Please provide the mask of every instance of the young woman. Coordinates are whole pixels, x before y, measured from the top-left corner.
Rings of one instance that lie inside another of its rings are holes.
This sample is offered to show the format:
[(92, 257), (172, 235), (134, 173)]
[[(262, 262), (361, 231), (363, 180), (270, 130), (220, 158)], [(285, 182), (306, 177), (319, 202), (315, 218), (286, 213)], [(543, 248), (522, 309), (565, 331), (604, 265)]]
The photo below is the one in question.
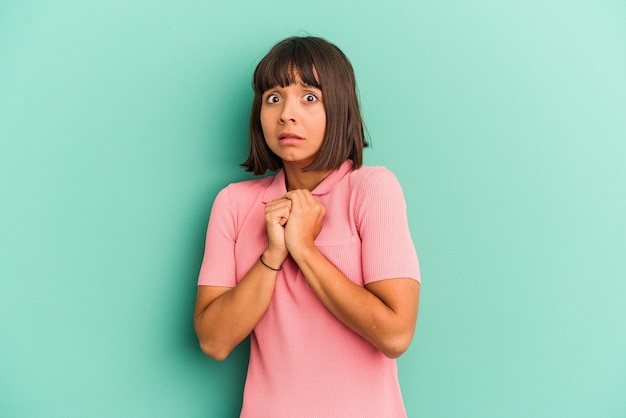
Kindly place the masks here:
[(339, 48), (318, 37), (293, 38), (278, 43), (259, 63), (253, 77), (254, 97), (250, 122), (250, 154), (243, 167), (256, 174), (279, 170), (274, 176), (231, 184), (216, 196), (209, 221), (204, 258), (200, 273), (194, 324), (202, 350), (212, 358), (222, 360), (250, 334), (250, 359), (243, 400), (241, 417), (406, 417), (399, 386), (395, 359), (407, 349), (413, 336), (418, 309), (420, 280), (418, 262), (409, 231), (403, 194), (395, 176), (384, 167), (362, 167), (362, 151), (366, 145), (352, 66)]

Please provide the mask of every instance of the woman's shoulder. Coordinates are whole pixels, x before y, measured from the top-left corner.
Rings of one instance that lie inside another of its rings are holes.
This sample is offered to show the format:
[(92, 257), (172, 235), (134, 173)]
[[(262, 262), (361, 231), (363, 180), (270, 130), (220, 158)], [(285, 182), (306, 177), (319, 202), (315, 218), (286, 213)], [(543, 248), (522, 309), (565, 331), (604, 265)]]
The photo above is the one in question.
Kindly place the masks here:
[(268, 177), (257, 178), (233, 182), (227, 185), (223, 190), (227, 190), (232, 193), (250, 193), (256, 191), (263, 191), (273, 182), (274, 176), (266, 176)]
[(360, 175), (367, 175), (373, 173), (388, 173), (393, 175), (393, 174), (390, 169), (384, 166), (380, 166), (376, 165), (375, 166), (361, 165), (360, 167), (353, 170), (352, 172), (357, 174)]
[(395, 175), (391, 170), (383, 166), (367, 166), (363, 165), (360, 167), (353, 170), (350, 174), (351, 183), (360, 187), (386, 187), (390, 185), (394, 185), (398, 183), (397, 177)]
[(260, 198), (273, 181), (273, 176), (269, 176), (267, 177), (250, 179), (230, 183), (219, 191), (216, 197), (216, 202), (224, 202), (229, 205), (237, 207), (242, 205), (244, 206), (249, 205)]

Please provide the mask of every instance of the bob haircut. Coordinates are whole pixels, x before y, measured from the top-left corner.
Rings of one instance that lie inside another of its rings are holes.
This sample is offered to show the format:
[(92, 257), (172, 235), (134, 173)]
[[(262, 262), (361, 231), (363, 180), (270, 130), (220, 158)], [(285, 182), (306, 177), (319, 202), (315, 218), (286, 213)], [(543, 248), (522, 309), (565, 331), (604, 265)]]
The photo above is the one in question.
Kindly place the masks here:
[(303, 169), (307, 171), (318, 171), (338, 169), (347, 158), (353, 160), (353, 169), (359, 168), (362, 164), (363, 147), (368, 146), (366, 139), (356, 91), (356, 83), (353, 68), (346, 56), (338, 47), (321, 38), (315, 37), (290, 37), (276, 44), (257, 66), (254, 73), (252, 83), (254, 95), (250, 118), (250, 146), (248, 159), (240, 165), (256, 175), (263, 175), (267, 170), (275, 171), (284, 166), (282, 160), (272, 152), (265, 142), (260, 119), (263, 92), (277, 86), (285, 87), (295, 83), (298, 78), (305, 84), (321, 90), (326, 117), (325, 135), (318, 155), (313, 163)]

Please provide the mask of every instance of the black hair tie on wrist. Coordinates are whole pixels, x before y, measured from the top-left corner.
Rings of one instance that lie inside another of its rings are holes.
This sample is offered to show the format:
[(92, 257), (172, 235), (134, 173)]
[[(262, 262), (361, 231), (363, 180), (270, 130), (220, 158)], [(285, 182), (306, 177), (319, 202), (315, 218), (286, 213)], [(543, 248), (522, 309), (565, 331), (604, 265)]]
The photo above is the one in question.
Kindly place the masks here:
[(265, 263), (262, 257), (262, 253), (260, 257), (259, 256), (259, 261), (266, 267), (272, 270), (277, 272), (281, 270), (282, 270), (282, 265), (278, 268), (274, 268)]

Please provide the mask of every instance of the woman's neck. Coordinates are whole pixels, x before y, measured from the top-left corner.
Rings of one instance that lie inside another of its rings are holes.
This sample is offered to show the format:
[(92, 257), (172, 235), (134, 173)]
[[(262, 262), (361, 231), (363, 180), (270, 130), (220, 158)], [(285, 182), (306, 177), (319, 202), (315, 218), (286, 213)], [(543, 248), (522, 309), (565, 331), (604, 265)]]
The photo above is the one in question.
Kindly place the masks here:
[(320, 171), (302, 171), (302, 168), (287, 164), (284, 167), (286, 183), (286, 187), (288, 191), (299, 189), (306, 189), (311, 191), (318, 185), (330, 174), (332, 170)]

